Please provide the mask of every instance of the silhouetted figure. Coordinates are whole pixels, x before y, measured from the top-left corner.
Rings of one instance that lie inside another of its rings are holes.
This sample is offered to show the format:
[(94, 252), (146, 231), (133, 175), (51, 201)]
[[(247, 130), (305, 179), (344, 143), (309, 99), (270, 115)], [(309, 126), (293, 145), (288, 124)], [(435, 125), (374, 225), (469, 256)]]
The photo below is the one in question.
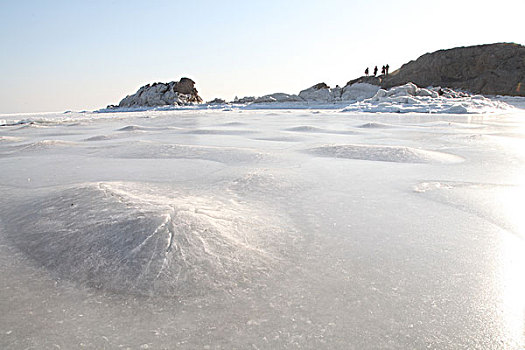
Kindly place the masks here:
[(384, 75), (385, 75), (385, 73), (386, 69), (384, 65), (382, 67), (381, 74)]
[(374, 72), (374, 76), (376, 76), (378, 71), (378, 70), (377, 66), (375, 66), (374, 70), (373, 74)]
[(389, 66), (388, 63), (385, 67), (385, 72), (387, 76), (389, 73)]
[(368, 76), (369, 76), (369, 70), (368, 66), (365, 70), (365, 75)]

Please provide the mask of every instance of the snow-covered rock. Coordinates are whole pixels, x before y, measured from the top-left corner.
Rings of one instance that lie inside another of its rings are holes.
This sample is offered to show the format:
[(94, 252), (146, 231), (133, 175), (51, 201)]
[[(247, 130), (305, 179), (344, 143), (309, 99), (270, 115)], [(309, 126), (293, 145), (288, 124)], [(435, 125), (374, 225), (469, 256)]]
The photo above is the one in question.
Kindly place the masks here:
[(240, 104), (245, 104), (254, 102), (256, 99), (256, 97), (252, 96), (246, 96), (240, 99), (236, 96), (233, 102), (231, 103)]
[(376, 94), (380, 87), (379, 86), (366, 83), (357, 83), (345, 86), (342, 93), (341, 98), (344, 101), (359, 101), (367, 99), (372, 97)]
[(188, 78), (180, 78), (182, 79), (178, 82), (173, 81), (169, 83), (155, 83), (142, 86), (135, 94), (126, 96), (117, 106), (107, 106), (111, 107), (128, 108), (133, 107), (153, 107), (171, 105), (185, 105), (195, 103), (201, 103), (202, 99), (198, 94), (198, 90), (194, 87), (195, 82)]
[(299, 93), (299, 97), (306, 101), (317, 102), (331, 103), (336, 102), (341, 100), (342, 89), (338, 86), (332, 90), (326, 83), (319, 83), (307, 89), (303, 90)]
[(282, 93), (275, 93), (267, 95), (266, 95), (259, 97), (255, 99), (254, 103), (262, 103), (283, 102), (304, 102), (304, 99), (298, 96), (298, 95)]

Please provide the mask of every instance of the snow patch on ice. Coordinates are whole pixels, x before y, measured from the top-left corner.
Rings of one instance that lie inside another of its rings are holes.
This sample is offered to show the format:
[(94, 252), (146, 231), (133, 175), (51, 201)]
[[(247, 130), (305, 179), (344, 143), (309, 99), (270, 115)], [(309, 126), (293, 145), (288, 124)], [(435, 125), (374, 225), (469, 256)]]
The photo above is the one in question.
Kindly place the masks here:
[(37, 151), (41, 150), (54, 148), (59, 147), (69, 147), (77, 145), (77, 143), (69, 141), (59, 140), (45, 139), (47, 140), (42, 140), (19, 146), (18, 148), (20, 152), (29, 151)]
[(250, 130), (218, 129), (193, 129), (195, 130), (186, 131), (185, 134), (206, 135), (245, 135), (252, 134), (256, 133), (256, 131)]
[(311, 126), (305, 125), (303, 126), (298, 126), (285, 129), (285, 131), (297, 132), (314, 133), (339, 134), (356, 134), (356, 132), (354, 131), (342, 130), (332, 130), (315, 127)]
[(190, 145), (176, 144), (167, 144), (150, 141), (136, 141), (119, 145), (119, 147), (108, 149), (104, 147), (100, 149), (101, 155), (107, 157), (137, 159), (169, 159), (173, 158), (190, 159), (198, 159), (207, 160), (229, 164), (242, 163), (249, 163), (261, 160), (266, 156), (264, 154), (247, 148)]
[(440, 152), (411, 148), (412, 147), (396, 146), (370, 145), (326, 145), (309, 149), (308, 148), (307, 152), (318, 156), (340, 158), (376, 161), (408, 163), (458, 163), (463, 161), (463, 158), (455, 155)]

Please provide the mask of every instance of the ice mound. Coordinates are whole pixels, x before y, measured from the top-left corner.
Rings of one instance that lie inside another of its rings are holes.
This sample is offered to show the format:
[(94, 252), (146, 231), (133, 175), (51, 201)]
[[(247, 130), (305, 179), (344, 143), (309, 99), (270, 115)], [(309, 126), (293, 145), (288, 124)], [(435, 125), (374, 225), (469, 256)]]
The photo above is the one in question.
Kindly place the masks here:
[(41, 127), (45, 127), (46, 125), (41, 124), (37, 121), (28, 119), (23, 119), (25, 120), (0, 120), (0, 127), (4, 127), (19, 126), (27, 128), (30, 127), (36, 128)]
[(193, 129), (195, 130), (190, 130), (185, 132), (185, 134), (204, 135), (244, 135), (253, 134), (257, 132), (252, 130), (228, 129)]
[(395, 127), (393, 125), (376, 122), (369, 122), (358, 126), (359, 128), (370, 129), (378, 129), (387, 128), (391, 128)]
[(324, 129), (316, 127), (305, 125), (303, 126), (298, 126), (285, 129), (285, 131), (298, 132), (316, 133), (337, 134), (356, 134), (356, 132), (354, 131), (342, 130), (334, 130)]
[(36, 148), (38, 149), (43, 148), (47, 148), (57, 146), (71, 146), (77, 144), (74, 142), (61, 140), (45, 139), (47, 140), (43, 140), (31, 143), (23, 147), (28, 148)]
[(411, 82), (404, 85), (394, 87), (387, 90), (379, 89), (372, 97), (352, 104), (341, 110), (344, 112), (383, 112), (406, 113), (412, 112), (423, 113), (438, 113), (455, 114), (500, 112), (513, 110), (513, 107), (504, 102), (494, 100), (478, 95), (473, 96), (463, 92), (456, 91), (446, 88), (420, 88)]
[(256, 162), (263, 159), (265, 155), (257, 151), (245, 148), (209, 146), (174, 144), (167, 144), (148, 141), (137, 141), (123, 144), (119, 147), (108, 149), (104, 147), (92, 152), (94, 154), (100, 152), (102, 156), (115, 158), (138, 159), (197, 159), (213, 161), (227, 164), (246, 163)]
[(98, 136), (94, 136), (84, 139), (84, 141), (108, 141), (112, 140), (117, 139), (120, 137), (117, 135), (96, 135)]
[(219, 126), (244, 126), (248, 125), (247, 123), (239, 122), (229, 122), (225, 123), (219, 124)]
[(116, 130), (119, 131), (149, 131), (162, 130), (161, 128), (147, 127), (136, 125), (129, 125)]
[(276, 137), (263, 137), (254, 138), (252, 139), (262, 141), (281, 142), (298, 142), (302, 140), (302, 138), (296, 137), (278, 136), (274, 136)]
[(278, 257), (273, 246), (280, 239), (287, 224), (280, 220), (280, 216), (263, 206), (236, 200), (235, 196), (227, 197), (151, 184), (110, 182), (84, 184), (31, 197), (4, 213), (2, 223), (8, 239), (36, 263), (48, 269), (59, 278), (67, 279), (84, 285), (113, 291), (147, 295), (189, 296), (244, 286), (256, 287), (263, 277), (271, 271)]
[(314, 132), (312, 133), (320, 132), (324, 132), (324, 130), (320, 128), (311, 126), (304, 125), (306, 126), (298, 126), (285, 129), (286, 131), (299, 132)]
[(407, 147), (399, 146), (367, 145), (325, 145), (307, 150), (307, 152), (318, 156), (340, 158), (390, 162), (407, 163), (458, 163), (464, 161), (461, 157), (454, 155), (440, 152), (424, 150)]
[(67, 149), (73, 147), (78, 144), (75, 142), (61, 140), (47, 139), (25, 144), (21, 144), (12, 146), (10, 148), (6, 148), (6, 152), (3, 153), (3, 155), (21, 155), (29, 153), (30, 154), (37, 152), (37, 153), (44, 150)]

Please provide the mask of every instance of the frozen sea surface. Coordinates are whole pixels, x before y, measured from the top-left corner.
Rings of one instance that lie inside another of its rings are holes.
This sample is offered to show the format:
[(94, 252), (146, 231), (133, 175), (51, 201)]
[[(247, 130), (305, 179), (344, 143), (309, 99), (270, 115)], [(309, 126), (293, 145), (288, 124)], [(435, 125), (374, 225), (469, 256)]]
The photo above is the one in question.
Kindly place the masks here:
[(1, 116), (0, 143), (0, 349), (130, 348), (135, 349), (380, 349), (519, 349), (524, 347), (525, 272), (525, 112), (459, 115), (344, 113), (334, 110), (214, 110), (140, 111), (125, 113), (78, 113)]

